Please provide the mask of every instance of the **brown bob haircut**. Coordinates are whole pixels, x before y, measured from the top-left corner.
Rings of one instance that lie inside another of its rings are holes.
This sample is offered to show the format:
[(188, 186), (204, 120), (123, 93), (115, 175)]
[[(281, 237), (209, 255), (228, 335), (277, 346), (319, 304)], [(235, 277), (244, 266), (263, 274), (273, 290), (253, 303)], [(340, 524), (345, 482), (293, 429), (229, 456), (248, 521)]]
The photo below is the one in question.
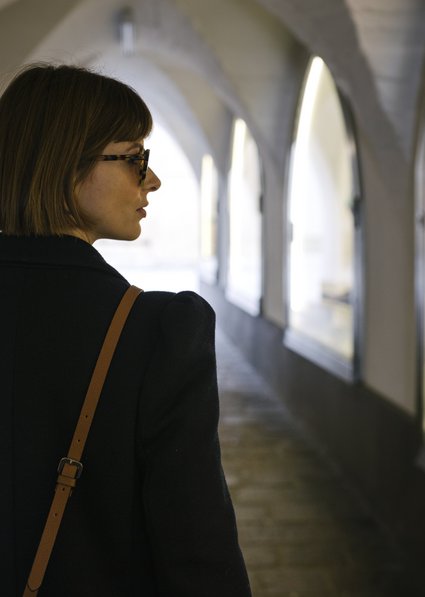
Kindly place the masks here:
[(75, 186), (86, 178), (96, 163), (96, 158), (109, 142), (139, 141), (151, 133), (152, 119), (149, 109), (137, 93), (124, 83), (81, 67), (40, 63), (25, 66), (13, 79), (0, 98), (0, 230), (6, 235), (59, 235), (71, 227), (84, 228), (84, 221), (75, 200)]

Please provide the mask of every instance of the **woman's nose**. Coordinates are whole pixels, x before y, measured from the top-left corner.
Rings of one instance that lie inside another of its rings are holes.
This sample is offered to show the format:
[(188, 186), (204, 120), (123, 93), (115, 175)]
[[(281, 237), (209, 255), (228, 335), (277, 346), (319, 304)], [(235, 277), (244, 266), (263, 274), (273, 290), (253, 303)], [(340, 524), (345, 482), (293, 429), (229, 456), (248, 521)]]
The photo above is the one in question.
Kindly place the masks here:
[(161, 185), (161, 181), (155, 173), (151, 168), (148, 168), (148, 170), (146, 178), (143, 185), (144, 189), (146, 189), (148, 193), (149, 192), (157, 191), (160, 187)]

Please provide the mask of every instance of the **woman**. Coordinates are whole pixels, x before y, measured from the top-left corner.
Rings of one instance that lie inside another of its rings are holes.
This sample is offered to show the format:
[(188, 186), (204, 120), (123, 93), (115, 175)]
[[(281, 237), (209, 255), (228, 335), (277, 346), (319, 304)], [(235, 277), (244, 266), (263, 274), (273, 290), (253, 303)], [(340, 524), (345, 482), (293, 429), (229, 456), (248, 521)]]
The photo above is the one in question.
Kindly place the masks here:
[[(42, 64), (26, 66), (14, 79), (0, 98), (0, 258), (1, 377), (0, 460), (2, 473), (0, 546), (1, 596), (9, 597), (22, 595), (51, 502), (59, 461), (66, 453), (105, 333), (115, 310), (129, 283), (102, 259), (91, 243), (100, 238), (131, 240), (138, 238), (149, 194), (159, 189), (160, 180), (148, 166), (149, 153), (144, 144), (153, 124), (148, 108), (133, 90), (122, 83), (81, 68)], [(217, 431), (218, 409), (214, 344), (214, 313), (208, 304), (195, 293), (146, 292), (139, 296), (131, 312), (110, 368), (83, 455), (84, 472), (70, 498), (39, 597), (154, 597), (249, 597), (250, 589), (238, 543), (233, 509), (221, 468)]]

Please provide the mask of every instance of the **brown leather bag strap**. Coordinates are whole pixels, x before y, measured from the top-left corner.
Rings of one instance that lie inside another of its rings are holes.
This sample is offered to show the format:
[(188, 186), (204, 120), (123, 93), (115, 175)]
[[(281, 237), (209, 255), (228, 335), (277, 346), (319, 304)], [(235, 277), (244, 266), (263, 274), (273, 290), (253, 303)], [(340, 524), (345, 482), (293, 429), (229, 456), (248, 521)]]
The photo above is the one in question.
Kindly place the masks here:
[(124, 295), (113, 317), (102, 346), (86, 395), (71, 443), (67, 457), (61, 459), (58, 469), (58, 473), (54, 496), (23, 596), (24, 597), (32, 597), (36, 596), (41, 586), (66, 506), (68, 500), (84, 467), (80, 461), (93, 418), (113, 355), (121, 333), (134, 302), (142, 290), (134, 286), (130, 286)]

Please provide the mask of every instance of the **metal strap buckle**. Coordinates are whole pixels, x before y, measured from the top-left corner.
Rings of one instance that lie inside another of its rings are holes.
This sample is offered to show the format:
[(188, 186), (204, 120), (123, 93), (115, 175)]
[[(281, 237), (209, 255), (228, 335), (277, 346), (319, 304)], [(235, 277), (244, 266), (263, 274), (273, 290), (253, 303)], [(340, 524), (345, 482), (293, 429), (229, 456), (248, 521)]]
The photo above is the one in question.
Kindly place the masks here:
[[(74, 478), (77, 479), (80, 477), (83, 469), (83, 464), (80, 462), (76, 460), (66, 457), (64, 457), (60, 460), (57, 471), (59, 474), (63, 474), (63, 469), (65, 464), (66, 464), (77, 467), (77, 470)], [(66, 475), (64, 476), (68, 476), (70, 475)]]

